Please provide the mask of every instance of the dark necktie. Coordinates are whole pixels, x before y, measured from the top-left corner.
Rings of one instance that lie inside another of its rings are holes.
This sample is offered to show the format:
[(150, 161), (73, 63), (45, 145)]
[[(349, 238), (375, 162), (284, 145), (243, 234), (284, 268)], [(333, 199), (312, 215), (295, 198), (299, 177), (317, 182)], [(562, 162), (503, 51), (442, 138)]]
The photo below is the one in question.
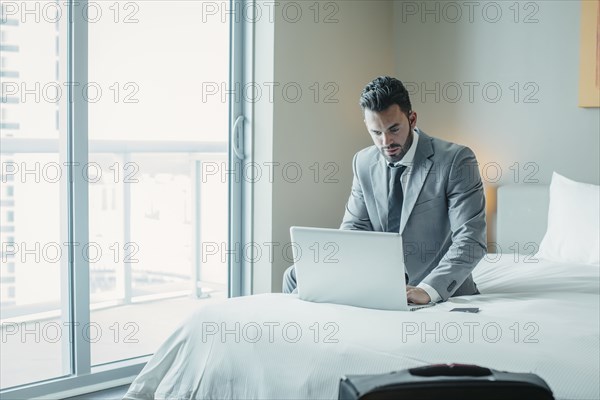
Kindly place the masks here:
[(390, 167), (390, 173), (388, 201), (388, 217), (387, 232), (399, 232), (401, 215), (403, 200), (403, 194), (401, 182), (401, 176), (406, 167), (402, 165), (397, 167)]

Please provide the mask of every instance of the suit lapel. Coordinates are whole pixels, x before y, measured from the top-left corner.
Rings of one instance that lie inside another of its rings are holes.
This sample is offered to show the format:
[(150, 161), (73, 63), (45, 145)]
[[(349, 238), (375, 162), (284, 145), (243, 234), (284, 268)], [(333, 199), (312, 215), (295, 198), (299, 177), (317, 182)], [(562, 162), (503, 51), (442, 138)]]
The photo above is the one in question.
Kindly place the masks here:
[(403, 204), (400, 225), (400, 234), (404, 230), (406, 223), (412, 211), (423, 186), (426, 177), (433, 164), (429, 158), (434, 154), (433, 147), (431, 143), (431, 138), (419, 130), (419, 139), (415, 153), (407, 187), (405, 187)]
[(387, 197), (388, 195), (387, 190), (388, 190), (386, 166), (378, 152), (378, 155), (370, 167), (371, 180), (373, 188), (373, 192), (376, 205), (381, 226), (384, 230), (387, 229), (388, 206)]

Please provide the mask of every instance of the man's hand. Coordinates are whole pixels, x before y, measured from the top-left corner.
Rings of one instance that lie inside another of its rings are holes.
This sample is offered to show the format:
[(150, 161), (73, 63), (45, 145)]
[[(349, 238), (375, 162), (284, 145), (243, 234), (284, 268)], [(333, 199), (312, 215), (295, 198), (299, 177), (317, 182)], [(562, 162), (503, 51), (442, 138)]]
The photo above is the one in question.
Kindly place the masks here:
[(428, 304), (431, 300), (430, 296), (428, 295), (426, 291), (420, 288), (408, 285), (406, 286), (407, 294), (407, 299), (409, 303), (420, 304)]

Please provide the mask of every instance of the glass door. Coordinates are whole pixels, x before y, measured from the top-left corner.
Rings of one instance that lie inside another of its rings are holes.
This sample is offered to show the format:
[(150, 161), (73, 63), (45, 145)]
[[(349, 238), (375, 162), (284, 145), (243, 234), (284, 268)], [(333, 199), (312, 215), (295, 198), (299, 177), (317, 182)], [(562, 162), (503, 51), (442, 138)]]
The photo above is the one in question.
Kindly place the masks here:
[[(182, 1), (98, 2), (98, 21), (89, 25), (89, 83), (95, 86), (95, 99), (89, 103), (89, 163), (91, 167), (89, 189), (89, 223), (90, 241), (96, 248), (97, 259), (90, 260), (90, 320), (103, 335), (91, 344), (91, 362), (96, 365), (152, 353), (179, 322), (201, 303), (227, 296), (228, 284), (227, 260), (220, 257), (199, 257), (195, 256), (209, 243), (221, 248), (227, 244), (228, 208), (228, 186), (220, 175), (228, 169), (229, 96), (214, 91), (229, 87), (229, 63), (230, 31), (228, 21), (205, 17), (206, 2)], [(229, 2), (210, 3), (225, 8)]]

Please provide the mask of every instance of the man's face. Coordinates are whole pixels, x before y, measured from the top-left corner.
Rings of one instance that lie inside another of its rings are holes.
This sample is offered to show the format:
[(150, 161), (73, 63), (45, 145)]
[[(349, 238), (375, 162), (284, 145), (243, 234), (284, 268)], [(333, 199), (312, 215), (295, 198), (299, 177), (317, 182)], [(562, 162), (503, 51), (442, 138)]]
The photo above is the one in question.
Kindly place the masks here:
[(394, 163), (402, 159), (410, 147), (413, 137), (412, 130), (416, 123), (416, 113), (412, 111), (409, 115), (410, 119), (403, 113), (398, 105), (395, 104), (380, 112), (376, 112), (366, 109), (364, 114), (365, 118), (364, 121), (374, 143), (388, 162)]

